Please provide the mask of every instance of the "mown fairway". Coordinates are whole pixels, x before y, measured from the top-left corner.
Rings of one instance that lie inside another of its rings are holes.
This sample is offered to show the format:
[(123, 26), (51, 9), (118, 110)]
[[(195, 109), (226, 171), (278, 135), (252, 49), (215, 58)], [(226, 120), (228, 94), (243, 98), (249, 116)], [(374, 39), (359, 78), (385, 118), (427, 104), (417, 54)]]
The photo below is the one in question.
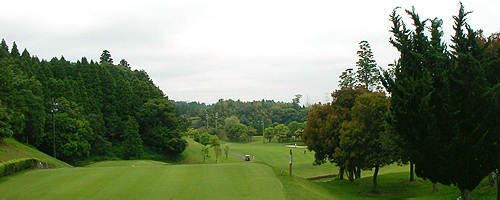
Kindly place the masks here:
[[(290, 150), (292, 150), (293, 158), (293, 167), (292, 171), (294, 176), (298, 176), (304, 178), (308, 178), (318, 176), (337, 174), (339, 169), (333, 164), (327, 163), (320, 165), (313, 165), (314, 159), (314, 152), (307, 151), (304, 153), (305, 148), (300, 148), (299, 144), (298, 148), (286, 146), (294, 146), (294, 143), (275, 143), (277, 142), (269, 143), (262, 143), (262, 137), (258, 137), (254, 137), (254, 141), (249, 143), (234, 143), (230, 144), (230, 152), (240, 155), (245, 155), (247, 154), (255, 156), (255, 162), (265, 163), (283, 170), (283, 173), (288, 174), (289, 172), (289, 164), (288, 157)], [(409, 170), (407, 166), (398, 166), (394, 164), (380, 169), (379, 174), (393, 173), (398, 172), (405, 172)], [(362, 171), (362, 177), (370, 176), (374, 173), (371, 171)]]
[[(255, 161), (247, 162), (233, 156), (226, 158), (222, 154), (217, 164), (211, 148), (212, 156), (203, 163), (200, 152), (202, 145), (188, 138), (189, 145), (178, 164), (169, 164), (161, 162), (140, 160), (128, 161), (112, 161), (100, 162), (80, 168), (67, 168), (36, 170), (29, 170), (5, 177), (0, 178), (0, 199), (158, 199), (351, 199), (378, 198), (382, 199), (397, 198), (454, 199), (459, 196), (459, 191), (454, 187), (439, 185), (439, 193), (432, 193), (432, 183), (419, 178), (414, 182), (408, 182), (408, 167), (395, 165), (387, 166), (381, 169), (379, 179), (379, 188), (382, 194), (370, 194), (372, 171), (363, 172), (363, 178), (350, 183), (346, 180), (323, 179), (316, 181), (308, 181), (303, 178), (338, 173), (338, 169), (330, 164), (316, 166), (312, 165), (314, 152), (304, 153), (304, 149), (286, 147), (284, 143), (263, 143), (260, 137), (254, 137), (254, 142), (246, 143), (229, 143), (230, 153), (243, 156), (247, 154), (255, 156)], [(471, 194), (473, 198), (494, 198), (496, 194), (496, 188), (489, 187), (486, 179)], [(293, 152), (293, 176), (288, 175), (288, 157), (290, 148)]]
[(138, 199), (285, 199), (283, 188), (270, 167), (261, 164), (243, 163), (214, 164), (210, 165), (170, 165), (158, 162), (142, 161), (112, 161), (79, 168), (74, 168), (43, 170), (31, 170), (0, 179), (0, 198), (15, 199)]

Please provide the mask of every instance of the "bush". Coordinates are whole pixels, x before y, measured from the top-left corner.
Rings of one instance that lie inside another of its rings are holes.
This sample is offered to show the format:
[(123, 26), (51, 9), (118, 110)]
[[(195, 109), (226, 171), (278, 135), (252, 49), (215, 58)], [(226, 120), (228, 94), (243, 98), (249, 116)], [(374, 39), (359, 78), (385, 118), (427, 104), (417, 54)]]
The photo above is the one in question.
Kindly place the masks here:
[(35, 167), (37, 162), (38, 161), (34, 158), (23, 158), (19, 159), (11, 160), (4, 162), (0, 163), (0, 178), (27, 169), (31, 169)]

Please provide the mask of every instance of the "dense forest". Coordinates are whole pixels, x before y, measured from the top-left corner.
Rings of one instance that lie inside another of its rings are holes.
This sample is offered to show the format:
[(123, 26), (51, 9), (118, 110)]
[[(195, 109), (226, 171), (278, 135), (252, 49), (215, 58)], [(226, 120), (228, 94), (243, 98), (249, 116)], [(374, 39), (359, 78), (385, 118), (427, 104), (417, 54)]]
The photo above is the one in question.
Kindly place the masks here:
[[(232, 141), (248, 141), (253, 135), (262, 135), (264, 130), (274, 132), (265, 135), (269, 140), (275, 137), (280, 141), (284, 139), (292, 139), (296, 130), (304, 127), (306, 118), (310, 107), (303, 106), (299, 105), (302, 95), (298, 94), (289, 102), (276, 102), (272, 100), (265, 100), (248, 102), (220, 99), (217, 103), (209, 105), (197, 102), (173, 102), (177, 110), (178, 116), (180, 116), (181, 127), (188, 127), (202, 133), (207, 133), (211, 135), (217, 135), (221, 139), (228, 139)], [(289, 128), (280, 139), (276, 132), (270, 131), (279, 125), (285, 125)]]
[(108, 50), (104, 50), (98, 62), (84, 58), (75, 62), (67, 61), (64, 57), (45, 60), (30, 55), (26, 49), (20, 53), (15, 42), (10, 49), (3, 39), (0, 48), (0, 137), (13, 137), (18, 140), (36, 147), (46, 153), (68, 162), (76, 162), (84, 159), (118, 157), (126, 159), (143, 157), (160, 159), (178, 154), (186, 148), (187, 144), (181, 137), (181, 132), (174, 105), (153, 82), (144, 70), (132, 70), (124, 59), (115, 65)]

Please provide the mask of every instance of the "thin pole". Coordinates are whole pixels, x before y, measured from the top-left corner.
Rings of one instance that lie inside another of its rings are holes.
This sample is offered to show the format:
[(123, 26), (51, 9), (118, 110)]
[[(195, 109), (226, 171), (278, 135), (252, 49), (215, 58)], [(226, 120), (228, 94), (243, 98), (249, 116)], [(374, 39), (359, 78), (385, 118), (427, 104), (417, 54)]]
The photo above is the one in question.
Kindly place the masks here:
[(264, 123), (265, 122), (261, 121), (262, 127), (263, 139), (263, 143), (265, 143), (264, 130)]
[(56, 148), (55, 144), (56, 146), (55, 141), (55, 101), (53, 98), (52, 106), (52, 110), (53, 126), (53, 146), (54, 158), (56, 158)]
[(290, 170), (289, 171), (291, 176), (292, 174), (292, 151), (290, 148), (289, 162), (290, 166)]

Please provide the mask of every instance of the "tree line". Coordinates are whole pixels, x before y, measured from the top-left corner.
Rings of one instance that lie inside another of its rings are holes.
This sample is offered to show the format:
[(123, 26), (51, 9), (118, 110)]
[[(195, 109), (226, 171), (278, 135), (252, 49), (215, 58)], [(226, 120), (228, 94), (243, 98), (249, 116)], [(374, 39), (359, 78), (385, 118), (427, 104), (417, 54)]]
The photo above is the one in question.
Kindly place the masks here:
[[(389, 18), (393, 25), (390, 30), (393, 34), (389, 42), (401, 53), (399, 59), (387, 70), (378, 70), (371, 51), (367, 42), (361, 41), (356, 73), (350, 68), (341, 74), (340, 89), (332, 92), (333, 102), (322, 105), (314, 105), (309, 113), (303, 139), (310, 150), (315, 151), (315, 162), (319, 165), (328, 161), (340, 167), (339, 178), (343, 178), (345, 171), (350, 181), (360, 176), (360, 170), (374, 169), (372, 192), (377, 192), (377, 175), (379, 167), (396, 162), (403, 164), (410, 163), (410, 179), (413, 179), (413, 171), (418, 176), (443, 185), (454, 185), (460, 188), (462, 199), (470, 199), (469, 193), (487, 176), (496, 171), (497, 177), (500, 163), (500, 126), (500, 98), (500, 33), (495, 33), (488, 37), (483, 36), (482, 31), (474, 31), (466, 22), (467, 15), (462, 4), (458, 15), (453, 17), (455, 21), (454, 28), (455, 32), (449, 46), (443, 42), (442, 19), (433, 19), (421, 20), (415, 10), (406, 10), (415, 29), (410, 29), (398, 13), (398, 8), (394, 9)], [(388, 92), (381, 92), (380, 82)]]
[(116, 66), (108, 50), (104, 50), (98, 63), (84, 57), (75, 62), (67, 61), (63, 56), (47, 61), (31, 55), (26, 49), (20, 54), (15, 41), (10, 49), (3, 39), (0, 46), (0, 138), (13, 137), (22, 142), (27, 143), (50, 155), (54, 155), (59, 159), (71, 163), (83, 160), (116, 157), (127, 159), (144, 157), (155, 158), (163, 158), (181, 153), (186, 147), (187, 143), (181, 136), (181, 128), (174, 105), (152, 81), (144, 70), (132, 70), (126, 60), (122, 59)]
[(264, 100), (247, 102), (221, 99), (216, 103), (211, 105), (195, 102), (181, 102), (175, 101), (173, 102), (177, 109), (178, 114), (182, 119), (179, 121), (184, 121), (187, 127), (191, 128), (189, 135), (194, 135), (195, 132), (208, 133), (211, 135), (216, 135), (221, 139), (228, 139), (232, 141), (251, 141), (253, 136), (263, 136), (270, 142), (273, 138), (280, 142), (294, 140), (300, 140), (302, 131), (305, 126), (305, 119), (309, 111), (310, 107), (299, 105), (302, 95), (298, 94), (289, 102), (276, 102), (272, 100)]

